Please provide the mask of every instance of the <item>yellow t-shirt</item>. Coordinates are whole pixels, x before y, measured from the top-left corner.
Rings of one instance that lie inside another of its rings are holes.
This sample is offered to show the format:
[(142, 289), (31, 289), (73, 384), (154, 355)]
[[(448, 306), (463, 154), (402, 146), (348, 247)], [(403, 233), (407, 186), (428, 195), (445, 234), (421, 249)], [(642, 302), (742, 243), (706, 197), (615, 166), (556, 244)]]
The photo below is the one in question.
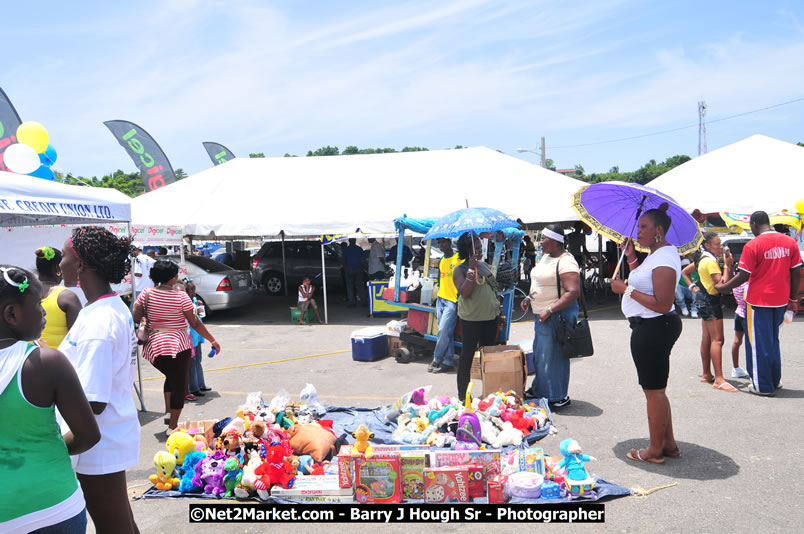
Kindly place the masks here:
[(461, 263), (457, 254), (453, 254), (450, 258), (444, 257), (439, 261), (439, 286), (438, 297), (453, 302), (457, 302), (457, 289), (453, 281), (453, 274), (455, 267)]
[(701, 282), (709, 295), (715, 295), (719, 293), (715, 288), (715, 283), (711, 276), (714, 274), (721, 274), (721, 270), (716, 260), (708, 256), (704, 256), (699, 262), (697, 271)]
[(58, 298), (61, 292), (68, 290), (63, 286), (54, 286), (49, 295), (42, 300), (41, 304), (46, 313), (46, 325), (41, 336), (50, 348), (57, 348), (66, 336), (68, 332), (66, 314), (58, 305)]

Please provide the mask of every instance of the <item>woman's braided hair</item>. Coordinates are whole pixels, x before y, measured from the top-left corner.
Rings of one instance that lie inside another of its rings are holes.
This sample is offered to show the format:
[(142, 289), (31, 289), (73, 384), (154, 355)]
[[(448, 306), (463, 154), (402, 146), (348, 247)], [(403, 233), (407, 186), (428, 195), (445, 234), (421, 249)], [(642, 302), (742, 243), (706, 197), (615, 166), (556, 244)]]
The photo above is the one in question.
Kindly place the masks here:
[(130, 270), (130, 256), (132, 251), (131, 238), (127, 237), (119, 238), (104, 228), (93, 226), (81, 226), (72, 231), (72, 247), (81, 260), (92, 270), (108, 282), (114, 284), (119, 283)]

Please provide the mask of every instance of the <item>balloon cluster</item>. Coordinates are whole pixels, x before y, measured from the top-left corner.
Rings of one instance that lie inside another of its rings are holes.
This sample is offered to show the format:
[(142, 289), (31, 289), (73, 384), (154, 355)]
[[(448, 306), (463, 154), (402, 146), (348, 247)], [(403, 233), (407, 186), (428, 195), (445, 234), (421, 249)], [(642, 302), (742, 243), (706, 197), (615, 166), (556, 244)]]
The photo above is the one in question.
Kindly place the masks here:
[(16, 133), (17, 143), (9, 146), (3, 154), (3, 160), (8, 169), (18, 174), (24, 174), (53, 181), (56, 177), (51, 167), (57, 159), (56, 151), (49, 143), (49, 135), (44, 126), (34, 121), (27, 121), (20, 124)]

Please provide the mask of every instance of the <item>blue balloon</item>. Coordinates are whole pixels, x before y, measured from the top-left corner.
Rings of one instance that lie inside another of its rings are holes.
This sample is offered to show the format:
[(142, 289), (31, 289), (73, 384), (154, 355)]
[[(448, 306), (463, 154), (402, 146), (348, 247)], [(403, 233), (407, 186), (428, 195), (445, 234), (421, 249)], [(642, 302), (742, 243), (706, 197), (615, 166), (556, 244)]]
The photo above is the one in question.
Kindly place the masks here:
[(42, 165), (36, 170), (28, 174), (29, 176), (36, 177), (51, 181), (55, 181), (55, 175), (54, 171), (47, 166)]
[(40, 153), (39, 157), (41, 164), (47, 167), (52, 166), (55, 162), (57, 158), (57, 154), (56, 150), (51, 146), (53, 145), (48, 145), (44, 153)]

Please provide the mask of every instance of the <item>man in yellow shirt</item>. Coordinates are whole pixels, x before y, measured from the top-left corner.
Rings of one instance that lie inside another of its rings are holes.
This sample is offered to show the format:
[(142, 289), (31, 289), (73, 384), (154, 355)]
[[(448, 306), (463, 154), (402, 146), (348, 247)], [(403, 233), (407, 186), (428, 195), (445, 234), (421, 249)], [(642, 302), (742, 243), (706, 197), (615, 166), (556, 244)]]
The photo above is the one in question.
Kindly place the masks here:
[(428, 372), (440, 373), (451, 371), (454, 366), (453, 360), (454, 352), (454, 331), (458, 321), (457, 306), (457, 290), (452, 279), (454, 268), (462, 262), (453, 250), (451, 239), (439, 238), (436, 243), (444, 255), (439, 263), (439, 290), (436, 305), (436, 309), (438, 324), (438, 338), (434, 353), (434, 360), (428, 367)]

